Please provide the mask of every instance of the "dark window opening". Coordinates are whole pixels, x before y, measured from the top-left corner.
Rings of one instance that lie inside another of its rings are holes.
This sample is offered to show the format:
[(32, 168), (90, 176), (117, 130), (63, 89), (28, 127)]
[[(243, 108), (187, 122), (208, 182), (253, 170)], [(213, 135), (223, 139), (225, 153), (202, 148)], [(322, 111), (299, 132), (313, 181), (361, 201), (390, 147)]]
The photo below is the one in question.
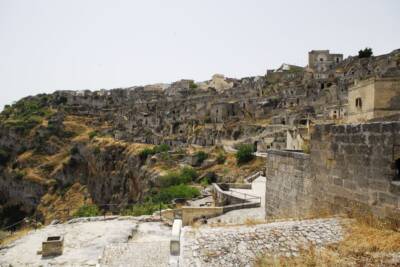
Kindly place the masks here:
[(325, 86), (324, 83), (321, 83), (320, 86), (321, 89), (324, 89)]
[(285, 125), (285, 119), (281, 119), (281, 124)]
[(395, 163), (395, 176), (393, 180), (396, 181), (400, 181), (400, 158), (396, 160)]
[(355, 99), (355, 106), (360, 109), (362, 108), (362, 99), (359, 97)]
[(299, 124), (303, 125), (307, 125), (308, 120), (306, 119), (301, 119), (299, 122)]
[(320, 58), (320, 62), (323, 62), (323, 58)]

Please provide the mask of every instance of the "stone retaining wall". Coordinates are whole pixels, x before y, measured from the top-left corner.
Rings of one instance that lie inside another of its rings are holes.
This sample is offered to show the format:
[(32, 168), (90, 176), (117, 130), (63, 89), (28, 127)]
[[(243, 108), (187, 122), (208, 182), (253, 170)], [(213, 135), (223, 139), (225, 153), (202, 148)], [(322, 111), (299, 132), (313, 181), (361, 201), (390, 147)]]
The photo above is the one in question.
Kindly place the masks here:
[(223, 191), (219, 186), (219, 185), (214, 183), (213, 186), (213, 195), (216, 207), (217, 206), (223, 206), (227, 205), (240, 204), (244, 202), (244, 199), (240, 198), (229, 193), (229, 191)]
[(266, 215), (272, 217), (288, 217), (307, 216), (310, 211), (311, 200), (310, 195), (311, 188), (310, 157), (309, 155), (303, 153), (275, 150), (271, 150), (268, 152), (266, 173)]
[(395, 162), (400, 158), (400, 122), (380, 122), (352, 125), (317, 125), (312, 134), (310, 155), (295, 152), (283, 151), (269, 151), (267, 157), (266, 210), (267, 216), (304, 215), (310, 212), (314, 213), (330, 211), (334, 213), (346, 211), (361, 211), (373, 214), (381, 218), (385, 218), (394, 223), (400, 223), (400, 184)]

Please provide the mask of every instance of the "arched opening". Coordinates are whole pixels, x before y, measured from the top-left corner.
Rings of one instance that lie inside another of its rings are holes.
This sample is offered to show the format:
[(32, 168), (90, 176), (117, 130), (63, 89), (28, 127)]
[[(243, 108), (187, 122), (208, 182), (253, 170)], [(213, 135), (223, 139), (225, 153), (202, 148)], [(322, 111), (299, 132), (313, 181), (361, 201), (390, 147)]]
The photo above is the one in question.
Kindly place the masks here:
[(257, 152), (257, 149), (258, 141), (255, 141), (253, 145), (253, 148), (254, 152)]

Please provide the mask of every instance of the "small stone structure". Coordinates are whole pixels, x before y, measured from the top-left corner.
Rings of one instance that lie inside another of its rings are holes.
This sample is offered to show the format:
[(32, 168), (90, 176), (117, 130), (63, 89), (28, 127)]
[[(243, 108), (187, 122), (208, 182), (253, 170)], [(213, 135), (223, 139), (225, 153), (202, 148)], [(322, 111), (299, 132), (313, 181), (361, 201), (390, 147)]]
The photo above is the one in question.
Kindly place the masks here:
[(171, 236), (170, 247), (170, 253), (175, 256), (180, 255), (180, 240), (181, 236), (182, 220), (176, 219), (175, 219), (173, 223)]
[(329, 50), (313, 50), (309, 52), (309, 66), (310, 68), (315, 70), (318, 72), (324, 72), (332, 68), (343, 60), (343, 54), (331, 54)]
[(47, 241), (42, 242), (42, 257), (57, 256), (62, 254), (63, 252), (63, 246), (64, 240), (63, 236), (50, 236), (45, 240)]

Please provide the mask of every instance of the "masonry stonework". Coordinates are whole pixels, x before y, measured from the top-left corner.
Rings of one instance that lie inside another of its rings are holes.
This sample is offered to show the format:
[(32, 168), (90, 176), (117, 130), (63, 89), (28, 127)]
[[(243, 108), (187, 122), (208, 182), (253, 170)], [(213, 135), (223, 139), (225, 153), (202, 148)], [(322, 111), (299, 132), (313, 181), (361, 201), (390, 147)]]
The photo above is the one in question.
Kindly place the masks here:
[(270, 217), (286, 217), (305, 216), (310, 212), (311, 199), (310, 195), (311, 185), (310, 162), (310, 156), (307, 154), (296, 152), (276, 150), (269, 150), (267, 159), (266, 178), (267, 189), (266, 192), (266, 215)]
[[(266, 215), (271, 216), (280, 216), (289, 212), (289, 215), (305, 215), (309, 212), (318, 212), (328, 210), (335, 213), (345, 211), (362, 210), (381, 218), (386, 218), (396, 223), (400, 222), (400, 184), (398, 180), (398, 161), (400, 157), (400, 122), (380, 122), (373, 123), (350, 125), (317, 125), (311, 137), (311, 149), (309, 158), (304, 154), (293, 152), (285, 152), (279, 153), (272, 151), (268, 152), (267, 166)], [(296, 207), (301, 207), (300, 212)]]

